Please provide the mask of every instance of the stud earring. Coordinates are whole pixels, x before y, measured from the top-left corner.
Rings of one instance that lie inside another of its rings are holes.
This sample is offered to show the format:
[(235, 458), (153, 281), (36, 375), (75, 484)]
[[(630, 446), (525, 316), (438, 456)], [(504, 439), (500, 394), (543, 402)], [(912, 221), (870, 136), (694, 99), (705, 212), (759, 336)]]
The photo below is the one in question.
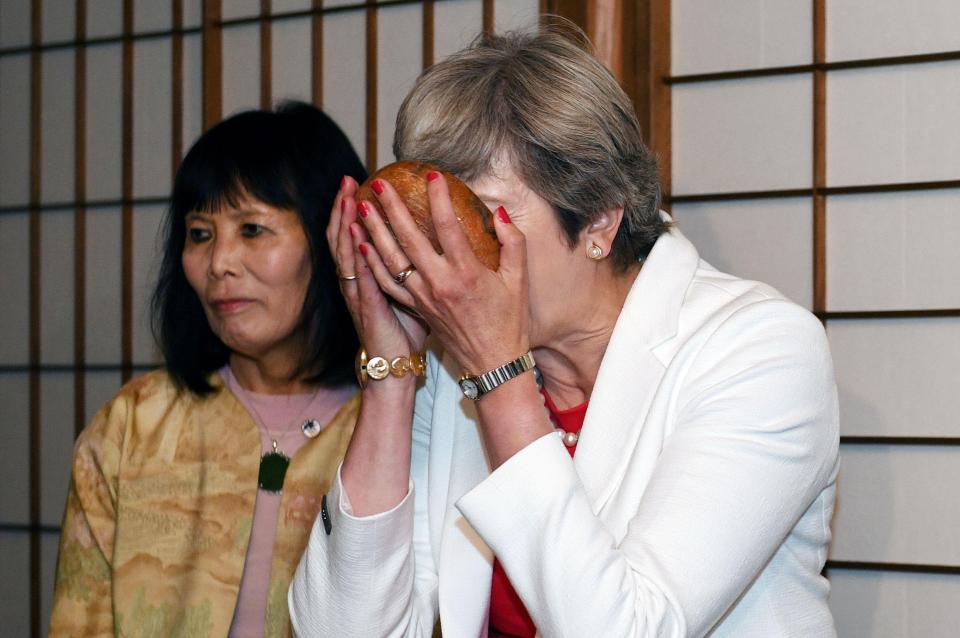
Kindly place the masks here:
[(603, 249), (593, 242), (587, 250), (587, 255), (590, 259), (594, 260), (598, 260), (602, 259), (603, 255)]

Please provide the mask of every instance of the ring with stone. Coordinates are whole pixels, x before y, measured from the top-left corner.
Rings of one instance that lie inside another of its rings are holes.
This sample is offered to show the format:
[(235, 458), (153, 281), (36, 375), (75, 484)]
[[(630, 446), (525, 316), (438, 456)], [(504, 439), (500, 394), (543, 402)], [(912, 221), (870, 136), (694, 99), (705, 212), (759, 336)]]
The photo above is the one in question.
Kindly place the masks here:
[(403, 286), (408, 277), (415, 271), (415, 267), (411, 264), (405, 268), (393, 277), (394, 281), (399, 285)]

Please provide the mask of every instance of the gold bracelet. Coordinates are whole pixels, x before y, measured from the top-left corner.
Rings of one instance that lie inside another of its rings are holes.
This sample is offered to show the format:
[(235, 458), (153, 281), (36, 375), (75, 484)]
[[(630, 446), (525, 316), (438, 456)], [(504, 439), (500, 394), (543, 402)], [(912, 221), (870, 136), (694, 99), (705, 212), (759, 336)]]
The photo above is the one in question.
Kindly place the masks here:
[(381, 356), (368, 357), (365, 349), (361, 346), (356, 358), (355, 367), (357, 380), (361, 388), (365, 388), (369, 379), (376, 380), (381, 380), (390, 375), (400, 378), (411, 372), (415, 376), (425, 376), (426, 370), (426, 356), (422, 353), (413, 353), (408, 356), (398, 356), (389, 361)]

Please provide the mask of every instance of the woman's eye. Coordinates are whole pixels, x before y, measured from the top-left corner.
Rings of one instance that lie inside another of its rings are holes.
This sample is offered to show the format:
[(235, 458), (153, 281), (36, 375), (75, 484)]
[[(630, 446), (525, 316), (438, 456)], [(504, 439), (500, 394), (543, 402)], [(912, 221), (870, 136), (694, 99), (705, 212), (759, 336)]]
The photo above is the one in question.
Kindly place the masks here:
[(200, 243), (205, 241), (210, 238), (210, 233), (206, 229), (198, 227), (188, 228), (188, 234), (189, 238), (192, 243)]
[(264, 231), (264, 227), (258, 224), (247, 223), (242, 226), (242, 232), (245, 237), (255, 237), (259, 235)]

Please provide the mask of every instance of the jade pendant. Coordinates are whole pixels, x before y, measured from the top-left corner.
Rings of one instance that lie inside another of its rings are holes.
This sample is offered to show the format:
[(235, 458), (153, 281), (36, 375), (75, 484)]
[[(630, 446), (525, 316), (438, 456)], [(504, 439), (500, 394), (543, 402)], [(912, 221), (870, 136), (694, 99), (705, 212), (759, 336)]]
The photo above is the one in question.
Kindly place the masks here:
[(261, 458), (259, 470), (258, 482), (259, 488), (272, 493), (277, 493), (281, 491), (283, 486), (285, 475), (290, 462), (289, 458), (277, 449), (277, 444), (275, 440), (273, 443), (273, 451), (264, 454)]

